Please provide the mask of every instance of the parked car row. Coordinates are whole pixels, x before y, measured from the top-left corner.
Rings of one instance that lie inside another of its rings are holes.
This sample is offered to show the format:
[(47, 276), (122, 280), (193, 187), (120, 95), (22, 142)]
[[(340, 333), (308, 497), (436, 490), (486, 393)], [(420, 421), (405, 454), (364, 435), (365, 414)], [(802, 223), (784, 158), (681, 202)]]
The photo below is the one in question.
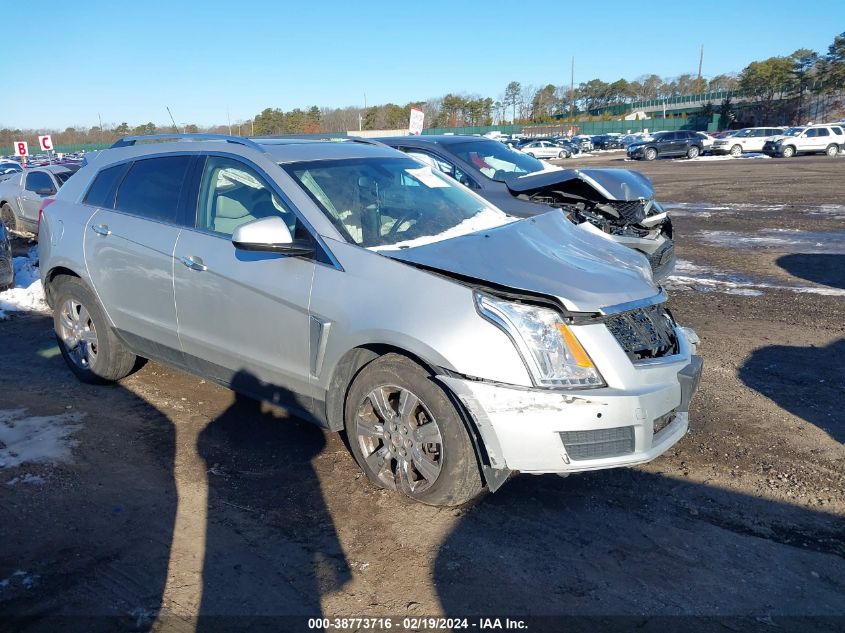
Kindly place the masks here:
[(98, 154), (59, 187), (51, 204), (42, 204), (39, 237), (40, 272), (61, 353), (71, 371), (85, 383), (113, 382), (131, 373), (139, 356), (169, 363), (253, 397), (269, 400), (329, 430), (346, 432), (351, 452), (370, 482), (432, 505), (457, 505), (502, 485), (512, 471), (565, 473), (638, 464), (659, 456), (686, 435), (690, 402), (701, 377), (696, 334), (676, 324), (644, 253), (653, 251), (665, 264), (671, 257), (671, 225), (646, 178), (628, 170), (554, 168), (498, 142), (477, 137), (414, 137), (348, 142), (180, 135), (126, 138)]

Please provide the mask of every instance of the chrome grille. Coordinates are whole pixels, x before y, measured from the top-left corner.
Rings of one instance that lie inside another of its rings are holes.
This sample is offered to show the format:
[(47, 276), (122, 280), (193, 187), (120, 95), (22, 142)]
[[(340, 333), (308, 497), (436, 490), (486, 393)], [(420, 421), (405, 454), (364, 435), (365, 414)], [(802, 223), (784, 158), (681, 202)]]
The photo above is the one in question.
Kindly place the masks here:
[(559, 433), (568, 456), (574, 461), (607, 458), (629, 454), (634, 451), (634, 426), (578, 431), (568, 431)]
[(618, 314), (607, 318), (605, 324), (623, 349), (633, 361), (637, 361), (663, 357), (678, 353), (678, 342), (672, 317), (661, 304)]

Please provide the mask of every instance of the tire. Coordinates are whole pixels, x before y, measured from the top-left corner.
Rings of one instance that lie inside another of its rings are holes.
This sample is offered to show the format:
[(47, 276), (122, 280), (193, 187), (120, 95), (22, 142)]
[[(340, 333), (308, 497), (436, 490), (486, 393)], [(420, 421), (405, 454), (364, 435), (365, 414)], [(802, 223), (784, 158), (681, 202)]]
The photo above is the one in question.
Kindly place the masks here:
[(738, 145), (738, 144), (731, 147), (729, 153), (732, 157), (740, 157), (743, 152), (741, 145)]
[(835, 144), (831, 144), (826, 148), (825, 152), (827, 156), (831, 157), (835, 157), (838, 155), (839, 151), (839, 147)]
[(693, 159), (697, 158), (700, 154), (700, 149), (696, 146), (693, 146), (689, 147), (686, 154), (687, 158), (692, 159)]
[(657, 157), (657, 149), (649, 147), (645, 149), (644, 154), (644, 158), (648, 161), (654, 161)]
[(12, 208), (8, 203), (4, 203), (0, 209), (0, 219), (9, 233), (14, 232), (23, 232), (19, 225), (18, 220)]
[(67, 365), (80, 381), (91, 384), (103, 384), (116, 381), (131, 373), (138, 358), (117, 338), (109, 324), (104, 312), (92, 291), (78, 278), (65, 276), (54, 282), (54, 329), (60, 351)]
[(558, 159), (563, 159), (568, 157), (564, 151), (560, 151), (558, 155)]
[(782, 148), (782, 156), (785, 158), (789, 158), (794, 157), (796, 153), (795, 146), (788, 145)]
[(354, 379), (347, 394), (344, 412), (345, 428), (350, 449), (355, 459), (370, 481), (378, 487), (398, 490), (412, 499), (432, 506), (452, 506), (464, 504), (479, 496), (484, 490), (474, 449), (459, 412), (448, 395), (423, 368), (406, 357), (392, 353), (381, 357), (365, 367)]
[(530, 152), (528, 152), (527, 155), (533, 158), (536, 158), (535, 154)]

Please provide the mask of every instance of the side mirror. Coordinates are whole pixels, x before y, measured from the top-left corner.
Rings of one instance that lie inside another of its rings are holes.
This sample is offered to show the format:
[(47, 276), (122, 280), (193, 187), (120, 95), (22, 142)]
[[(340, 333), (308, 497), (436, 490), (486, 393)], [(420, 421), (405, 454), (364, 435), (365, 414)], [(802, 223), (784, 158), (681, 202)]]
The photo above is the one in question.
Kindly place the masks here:
[(315, 249), (311, 241), (293, 239), (287, 226), (282, 218), (277, 216), (258, 219), (238, 226), (233, 233), (231, 240), (235, 247), (242, 250), (251, 251), (273, 252), (293, 256), (306, 256), (314, 254)]
[(56, 194), (56, 190), (52, 188), (43, 188), (35, 191), (36, 194), (42, 197), (48, 196)]

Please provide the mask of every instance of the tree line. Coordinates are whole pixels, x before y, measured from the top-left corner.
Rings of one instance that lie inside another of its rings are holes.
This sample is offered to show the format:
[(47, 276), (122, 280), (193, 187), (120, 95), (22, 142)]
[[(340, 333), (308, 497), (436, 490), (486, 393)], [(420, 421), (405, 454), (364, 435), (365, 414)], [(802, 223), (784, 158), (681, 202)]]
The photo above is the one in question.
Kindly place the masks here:
[[(593, 79), (574, 86), (549, 83), (543, 86), (524, 85), (512, 80), (497, 97), (454, 93), (402, 105), (390, 103), (365, 107), (352, 106), (336, 108), (314, 106), (284, 111), (278, 108), (267, 108), (249, 119), (231, 124), (204, 127), (193, 124), (178, 125), (179, 132), (206, 132), (252, 136), (284, 134), (339, 132), (355, 130), (403, 129), (407, 127), (411, 107), (424, 110), (426, 127), (456, 127), (510, 124), (546, 123), (562, 118), (582, 118), (599, 109), (617, 105), (629, 107), (637, 102), (714, 91), (736, 91), (748, 99), (745, 116), (760, 124), (803, 123), (809, 117), (842, 113), (845, 106), (845, 37), (844, 32), (836, 36), (826, 52), (820, 53), (803, 47), (790, 55), (750, 62), (740, 73), (721, 74), (706, 80), (687, 73), (673, 78), (647, 74), (632, 80), (621, 79), (611, 82)], [(53, 133), (55, 145), (109, 143), (124, 136), (174, 132), (174, 125), (159, 125), (149, 122), (133, 126), (123, 122), (112, 126), (68, 127), (63, 130), (40, 130), (0, 129), (0, 144), (7, 147), (15, 140), (28, 140), (34, 147), (37, 133)], [(720, 127), (727, 127), (738, 120), (733, 102), (727, 100), (718, 105), (709, 103), (701, 112), (705, 116), (721, 112)]]

